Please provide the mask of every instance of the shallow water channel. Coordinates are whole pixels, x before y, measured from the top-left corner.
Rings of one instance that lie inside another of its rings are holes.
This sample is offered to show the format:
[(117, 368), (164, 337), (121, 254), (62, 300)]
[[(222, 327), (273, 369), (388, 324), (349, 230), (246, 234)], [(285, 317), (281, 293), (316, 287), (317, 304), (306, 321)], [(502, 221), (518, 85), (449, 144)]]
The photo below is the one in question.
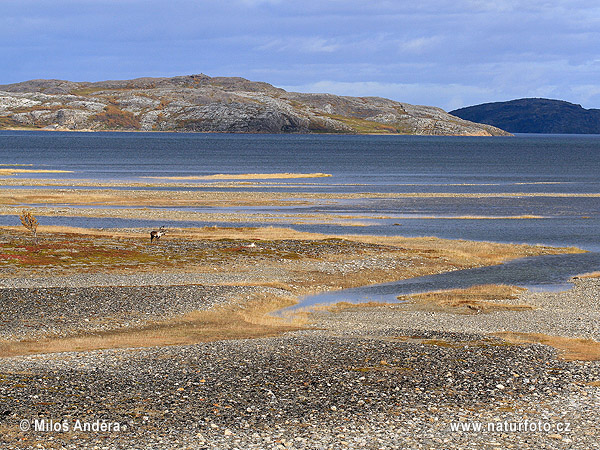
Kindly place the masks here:
[(600, 253), (594, 252), (581, 254), (549, 255), (518, 259), (503, 264), (470, 269), (459, 270), (387, 283), (323, 293), (304, 297), (297, 305), (278, 311), (278, 315), (310, 308), (319, 305), (333, 304), (339, 302), (361, 303), (366, 302), (397, 302), (397, 296), (446, 289), (466, 288), (474, 285), (485, 284), (504, 284), (515, 285), (538, 291), (567, 290), (570, 286), (569, 278), (588, 272), (590, 268), (600, 266)]

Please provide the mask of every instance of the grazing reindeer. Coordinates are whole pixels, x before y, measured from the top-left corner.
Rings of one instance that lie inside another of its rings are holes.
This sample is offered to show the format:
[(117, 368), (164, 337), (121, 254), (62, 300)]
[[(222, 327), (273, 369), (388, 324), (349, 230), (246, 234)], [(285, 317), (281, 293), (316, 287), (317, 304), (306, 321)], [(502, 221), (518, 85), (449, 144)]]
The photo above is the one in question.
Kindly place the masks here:
[(156, 239), (157, 240), (163, 235), (167, 233), (167, 231), (164, 226), (162, 226), (158, 229), (160, 230), (155, 230), (151, 231), (150, 235), (151, 243)]

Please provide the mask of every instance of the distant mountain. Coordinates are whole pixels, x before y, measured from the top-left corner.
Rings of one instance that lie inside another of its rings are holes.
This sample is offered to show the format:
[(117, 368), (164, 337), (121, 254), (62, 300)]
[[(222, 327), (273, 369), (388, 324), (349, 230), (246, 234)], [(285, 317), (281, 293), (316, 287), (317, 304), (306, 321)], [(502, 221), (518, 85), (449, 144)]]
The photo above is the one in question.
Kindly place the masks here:
[(439, 108), (411, 105), (377, 97), (346, 97), (327, 94), (308, 94), (288, 92), (266, 83), (254, 82), (241, 78), (211, 77), (201, 74), (168, 78), (140, 78), (132, 80), (93, 82), (75, 82), (56, 80), (35, 80), (8, 85), (0, 85), (0, 128), (56, 129), (61, 130), (129, 130), (155, 131), (276, 133), (322, 133), (452, 135), (505, 135), (509, 133), (487, 125), (475, 124), (448, 114)]
[(466, 120), (488, 124), (503, 129), (512, 133), (537, 133), (560, 134), (600, 134), (600, 109), (585, 109), (578, 105), (564, 101), (538, 98), (527, 98), (503, 102), (489, 103), (458, 109), (449, 113)]

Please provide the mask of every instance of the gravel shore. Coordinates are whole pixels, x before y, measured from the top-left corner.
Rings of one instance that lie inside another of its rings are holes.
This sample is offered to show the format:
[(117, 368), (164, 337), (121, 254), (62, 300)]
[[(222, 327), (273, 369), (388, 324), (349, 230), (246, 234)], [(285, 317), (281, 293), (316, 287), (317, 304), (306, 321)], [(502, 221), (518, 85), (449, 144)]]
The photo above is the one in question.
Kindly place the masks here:
[(151, 321), (157, 321), (179, 316), (193, 311), (204, 310), (219, 304), (224, 304), (259, 293), (275, 295), (288, 292), (273, 288), (246, 286), (219, 286), (182, 285), (178, 286), (134, 286), (39, 288), (32, 289), (16, 288), (0, 289), (0, 302), (3, 306), (3, 318), (0, 330), (0, 339), (10, 340), (33, 339), (46, 336), (59, 337), (69, 336), (83, 332), (98, 332), (142, 326)]
[(474, 333), (484, 335), (507, 331), (525, 333), (541, 333), (556, 336), (591, 339), (600, 341), (600, 278), (574, 280), (574, 286), (570, 290), (562, 292), (533, 292), (527, 291), (514, 300), (503, 299), (500, 303), (532, 306), (536, 309), (518, 311), (498, 310), (483, 314), (457, 314), (449, 312), (424, 310), (411, 304), (400, 304), (382, 308), (352, 308), (333, 315), (320, 315), (319, 325), (340, 333), (357, 335), (366, 334), (386, 334), (389, 329), (408, 326), (415, 330), (436, 331), (456, 333)]
[[(405, 304), (390, 308), (355, 308), (336, 313), (318, 313), (311, 329), (263, 339), (222, 341), (186, 346), (82, 352), (4, 358), (0, 360), (0, 441), (2, 448), (133, 449), (245, 449), (249, 448), (288, 449), (587, 449), (600, 448), (599, 414), (600, 396), (600, 362), (561, 361), (553, 349), (539, 345), (512, 345), (488, 335), (499, 330), (526, 330), (557, 335), (598, 337), (597, 321), (600, 280), (577, 280), (574, 288), (566, 293), (526, 293), (517, 301), (538, 305), (538, 310), (466, 315), (410, 311)], [(91, 298), (92, 309), (104, 310), (103, 297), (120, 310), (178, 312), (191, 308), (202, 308), (228, 297), (233, 287), (167, 286), (29, 288), (30, 302), (51, 296), (57, 309), (46, 311), (38, 327), (72, 308), (70, 297)], [(41, 418), (68, 431), (19, 430), (20, 422), (39, 427)], [(104, 422), (111, 425), (111, 431), (80, 431), (76, 424)], [(469, 426), (470, 422), (483, 425), (483, 431), (452, 431), (453, 426)], [(81, 311), (71, 316), (75, 326), (91, 313)], [(512, 423), (530, 426), (526, 431), (504, 431)], [(8, 300), (19, 293), (20, 288), (3, 288)], [(10, 314), (26, 316), (15, 309)]]

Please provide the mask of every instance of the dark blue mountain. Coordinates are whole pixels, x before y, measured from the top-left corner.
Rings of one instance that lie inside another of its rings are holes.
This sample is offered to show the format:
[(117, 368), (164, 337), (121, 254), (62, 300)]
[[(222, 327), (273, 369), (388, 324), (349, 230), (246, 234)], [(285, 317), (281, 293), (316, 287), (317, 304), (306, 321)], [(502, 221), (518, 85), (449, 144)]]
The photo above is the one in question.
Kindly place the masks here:
[(487, 103), (459, 109), (449, 112), (453, 115), (469, 121), (487, 124), (503, 129), (512, 133), (580, 134), (600, 134), (600, 109), (585, 109), (579, 105), (564, 101), (538, 98), (526, 98), (504, 102)]

